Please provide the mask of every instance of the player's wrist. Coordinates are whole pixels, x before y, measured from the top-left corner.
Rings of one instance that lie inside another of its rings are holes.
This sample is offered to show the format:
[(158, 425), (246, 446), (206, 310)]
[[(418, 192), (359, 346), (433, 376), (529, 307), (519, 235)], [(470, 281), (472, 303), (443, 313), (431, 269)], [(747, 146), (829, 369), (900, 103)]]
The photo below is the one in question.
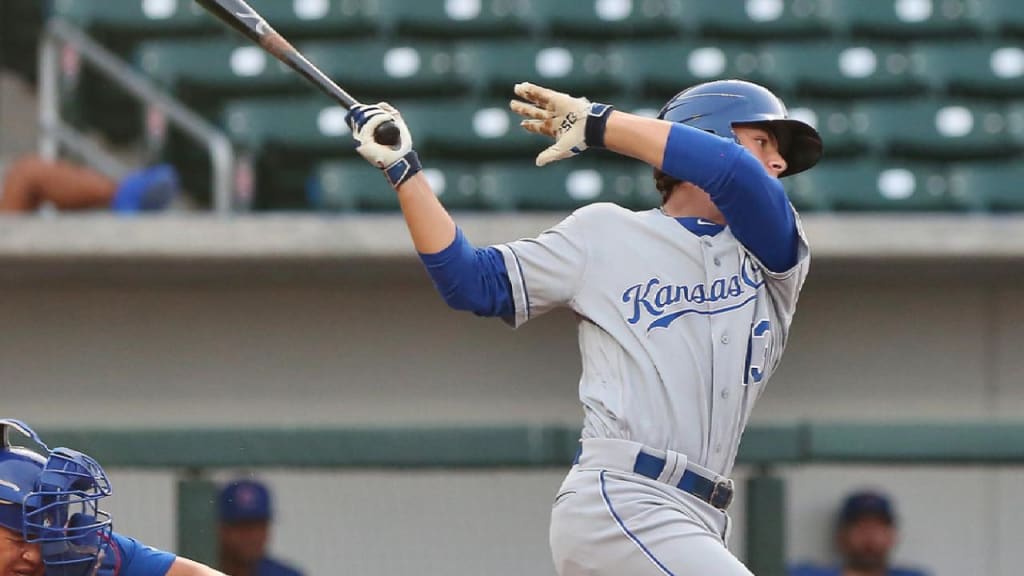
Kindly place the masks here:
[(396, 189), (422, 170), (422, 165), (415, 150), (410, 150), (406, 154), (382, 170), (391, 186)]
[(608, 119), (615, 108), (610, 105), (599, 103), (591, 103), (587, 109), (587, 115), (584, 134), (584, 142), (587, 148), (605, 148), (604, 137)]

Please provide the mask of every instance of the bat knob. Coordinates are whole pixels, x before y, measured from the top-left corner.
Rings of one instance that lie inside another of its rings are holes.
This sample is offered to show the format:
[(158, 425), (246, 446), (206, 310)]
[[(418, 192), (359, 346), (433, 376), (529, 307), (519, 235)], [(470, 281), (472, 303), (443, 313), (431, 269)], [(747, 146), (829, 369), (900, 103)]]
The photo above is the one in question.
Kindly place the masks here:
[(396, 147), (399, 145), (401, 137), (400, 131), (394, 122), (388, 121), (379, 125), (374, 132), (374, 139), (376, 143), (387, 146)]

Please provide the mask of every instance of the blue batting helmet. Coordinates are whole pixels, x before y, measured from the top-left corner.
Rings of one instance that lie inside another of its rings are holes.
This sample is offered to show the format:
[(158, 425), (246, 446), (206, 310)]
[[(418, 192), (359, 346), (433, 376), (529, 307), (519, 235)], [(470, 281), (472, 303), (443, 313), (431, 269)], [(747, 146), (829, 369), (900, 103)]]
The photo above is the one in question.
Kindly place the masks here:
[(777, 96), (763, 86), (742, 80), (718, 80), (697, 85), (680, 92), (667, 103), (658, 114), (658, 118), (691, 126), (727, 138), (736, 139), (733, 127), (738, 124), (759, 126), (770, 130), (779, 142), (779, 150), (787, 164), (787, 169), (779, 177), (784, 177), (804, 171), (815, 165), (822, 155), (823, 147), (820, 135), (813, 127), (798, 120), (789, 118), (785, 105)]
[[(110, 536), (112, 522), (109, 515), (98, 508), (98, 501), (111, 494), (110, 483), (100, 465), (87, 455), (65, 448), (50, 449), (33, 430), (21, 421), (10, 419), (0, 419), (0, 526), (21, 534), (27, 542), (39, 544), (47, 576), (82, 576), (91, 573), (99, 560), (100, 551)], [(42, 453), (11, 443), (11, 431), (21, 434), (40, 448)]]

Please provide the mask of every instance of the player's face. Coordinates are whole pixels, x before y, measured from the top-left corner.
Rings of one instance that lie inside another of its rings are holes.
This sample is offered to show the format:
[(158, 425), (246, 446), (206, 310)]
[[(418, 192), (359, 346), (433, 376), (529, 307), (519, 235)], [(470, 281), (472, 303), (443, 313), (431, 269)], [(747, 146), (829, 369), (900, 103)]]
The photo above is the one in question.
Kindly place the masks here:
[(221, 547), (224, 553), (228, 554), (237, 561), (248, 564), (256, 562), (265, 555), (265, 549), (269, 535), (269, 523), (265, 521), (248, 521), (221, 525), (220, 529)]
[(42, 576), (45, 570), (41, 556), (39, 544), (28, 544), (20, 534), (0, 526), (0, 576)]
[(896, 536), (894, 527), (884, 518), (869, 516), (854, 521), (840, 531), (838, 544), (846, 566), (853, 569), (864, 571), (874, 571), (881, 570), (887, 567), (890, 553), (895, 544)]
[(787, 165), (779, 150), (778, 141), (773, 133), (760, 127), (752, 126), (737, 125), (732, 128), (739, 143), (752, 153), (764, 166), (768, 173), (777, 178), (786, 169)]

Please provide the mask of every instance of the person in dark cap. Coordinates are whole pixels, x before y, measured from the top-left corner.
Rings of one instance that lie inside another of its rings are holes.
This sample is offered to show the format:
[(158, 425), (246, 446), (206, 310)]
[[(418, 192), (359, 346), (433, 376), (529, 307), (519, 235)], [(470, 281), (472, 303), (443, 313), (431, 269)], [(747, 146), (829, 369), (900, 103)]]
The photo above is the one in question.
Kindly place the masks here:
[(228, 483), (221, 491), (219, 499), (219, 569), (229, 576), (302, 576), (301, 572), (268, 556), (266, 552), (272, 516), (272, 505), (270, 492), (265, 485), (254, 480), (244, 479)]
[(861, 491), (849, 495), (845, 500), (838, 514), (835, 533), (835, 545), (841, 559), (841, 565), (830, 567), (818, 567), (807, 565), (800, 565), (790, 569), (790, 576), (928, 576), (919, 570), (890, 566), (890, 555), (897, 542), (897, 525), (895, 513), (890, 499), (882, 493), (871, 491)]

